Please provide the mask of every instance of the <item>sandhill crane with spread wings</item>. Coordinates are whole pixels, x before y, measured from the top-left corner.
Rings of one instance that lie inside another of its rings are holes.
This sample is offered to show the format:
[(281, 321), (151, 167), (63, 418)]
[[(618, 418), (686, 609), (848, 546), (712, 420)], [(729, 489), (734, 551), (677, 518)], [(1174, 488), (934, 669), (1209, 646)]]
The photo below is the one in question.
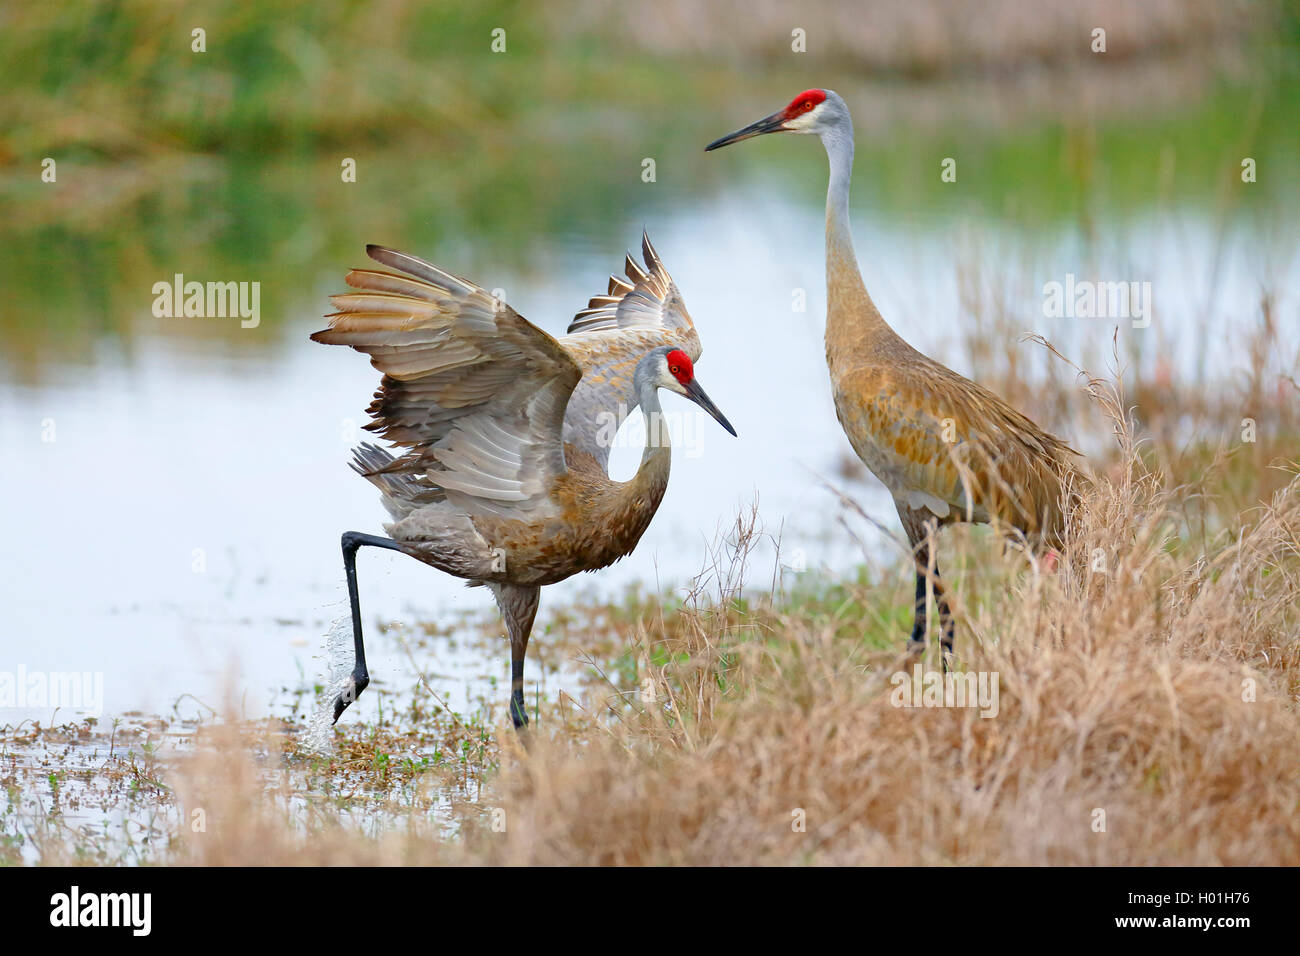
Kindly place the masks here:
[(849, 222), (849, 194), (854, 144), (852, 121), (845, 101), (831, 90), (813, 89), (803, 92), (780, 111), (709, 144), (707, 151), (763, 134), (786, 132), (819, 135), (830, 162), (825, 235), (827, 286), (826, 353), (837, 415), (854, 451), (891, 492), (913, 550), (916, 572), (915, 614), (910, 647), (917, 652), (925, 647), (927, 583), (932, 585), (939, 611), (945, 667), (952, 653), (954, 626), (936, 562), (931, 563), (930, 540), (939, 526), (961, 521), (990, 522), (1021, 531), (1032, 544), (1059, 545), (1065, 522), (1064, 496), (1069, 496), (1077, 474), (1070, 456), (1078, 454), (1066, 442), (1044, 431), (989, 390), (965, 378), (914, 349), (887, 324), (868, 295), (855, 254)]
[[(642, 237), (644, 268), (628, 255), (625, 278), (611, 277), (607, 295), (594, 297), (575, 317), (563, 339), (555, 339), (475, 285), (411, 255), (368, 245), (369, 257), (396, 271), (353, 270), (345, 279), (356, 291), (334, 296), (328, 328), (310, 336), (319, 343), (345, 345), (367, 354), (383, 376), (366, 427), (399, 448), (398, 456), (370, 443), (355, 449), (353, 467), (378, 487), (392, 522), (384, 526), (391, 538), (346, 531), (342, 546), (353, 628), (355, 660), (351, 675), (334, 701), (334, 721), (368, 684), (355, 565), (356, 551), (366, 545), (396, 550), (492, 591), (508, 628), (512, 658), (511, 716), (516, 729), (528, 725), (523, 692), (524, 660), (542, 586), (609, 565), (632, 552), (652, 519), (666, 490), (670, 467), (669, 434), (657, 394), (660, 388), (682, 394), (709, 412), (729, 433), (736, 432), (695, 380), (693, 365), (701, 353), (700, 342), (678, 289), (646, 236)], [(638, 470), (628, 482), (611, 481), (606, 472), (610, 446), (620, 424), (638, 406), (646, 420), (647, 443)]]

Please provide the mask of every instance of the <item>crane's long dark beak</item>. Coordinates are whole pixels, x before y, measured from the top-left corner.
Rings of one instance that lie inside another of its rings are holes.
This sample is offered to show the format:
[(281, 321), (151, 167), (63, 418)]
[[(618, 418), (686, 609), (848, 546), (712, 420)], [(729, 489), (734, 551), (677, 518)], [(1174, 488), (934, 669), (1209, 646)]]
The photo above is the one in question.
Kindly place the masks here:
[(738, 437), (734, 428), (723, 414), (712, 401), (694, 378), (684, 387), (686, 396), (709, 413), (727, 431), (735, 437)]
[(706, 152), (762, 134), (782, 131), (786, 113), (782, 111), (773, 114), (746, 127), (714, 141), (706, 147)]

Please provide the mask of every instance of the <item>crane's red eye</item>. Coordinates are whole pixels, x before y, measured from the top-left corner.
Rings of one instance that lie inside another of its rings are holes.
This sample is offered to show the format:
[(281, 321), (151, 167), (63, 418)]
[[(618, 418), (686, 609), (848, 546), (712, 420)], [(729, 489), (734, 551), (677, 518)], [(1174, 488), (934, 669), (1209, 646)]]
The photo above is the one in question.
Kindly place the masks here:
[(819, 89), (812, 89), (803, 92), (793, 99), (786, 110), (787, 117), (810, 111), (826, 100), (826, 95), (824, 91)]
[(672, 350), (666, 356), (669, 371), (680, 384), (685, 385), (689, 384), (693, 378), (693, 366), (689, 357), (682, 350)]

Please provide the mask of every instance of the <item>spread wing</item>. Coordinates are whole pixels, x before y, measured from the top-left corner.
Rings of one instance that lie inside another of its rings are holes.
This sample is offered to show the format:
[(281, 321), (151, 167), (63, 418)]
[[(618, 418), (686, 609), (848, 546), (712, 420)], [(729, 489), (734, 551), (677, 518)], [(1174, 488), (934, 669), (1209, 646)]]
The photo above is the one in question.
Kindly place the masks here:
[(679, 290), (644, 232), (642, 246), (644, 268), (629, 254), (625, 263), (626, 278), (610, 276), (608, 294), (591, 298), (587, 308), (576, 315), (561, 342), (582, 368), (584, 375), (569, 400), (563, 431), (564, 441), (596, 459), (603, 470), (607, 466), (610, 447), (620, 425), (639, 404), (632, 384), (636, 365), (647, 352), (667, 344), (681, 349), (697, 362), (703, 349)]
[(610, 275), (608, 294), (590, 298), (587, 308), (577, 313), (567, 329), (567, 335), (613, 329), (636, 329), (677, 331), (686, 334), (694, 333), (694, 326), (676, 286), (650, 241), (647, 233), (643, 232), (642, 251), (645, 265), (644, 269), (629, 253), (625, 259), (626, 278)]
[(467, 512), (517, 517), (554, 507), (548, 496), (553, 480), (566, 471), (562, 440), (565, 407), (583, 372), (559, 342), (477, 286), (410, 255), (377, 246), (367, 246), (370, 257), (398, 273), (354, 269), (345, 279), (356, 291), (330, 297), (338, 311), (329, 316), (329, 327), (310, 336), (319, 343), (346, 345), (367, 354), (384, 376), (368, 411), (373, 421), (365, 426), (406, 451), (396, 459), (370, 444), (357, 449), (355, 467), (389, 494), (427, 502), (444, 498)]

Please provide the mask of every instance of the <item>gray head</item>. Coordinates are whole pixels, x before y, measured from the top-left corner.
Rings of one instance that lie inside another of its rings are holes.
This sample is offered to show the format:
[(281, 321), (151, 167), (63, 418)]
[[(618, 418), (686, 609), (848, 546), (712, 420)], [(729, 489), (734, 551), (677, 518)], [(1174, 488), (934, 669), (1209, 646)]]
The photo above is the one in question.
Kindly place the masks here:
[(634, 373), (634, 385), (638, 395), (645, 395), (646, 391), (661, 388), (683, 395), (704, 409), (735, 437), (736, 432), (724, 415), (709, 398), (695, 378), (693, 364), (689, 356), (682, 350), (672, 346), (662, 346), (648, 353), (639, 361)]
[(706, 147), (708, 151), (763, 134), (779, 132), (788, 132), (819, 135), (824, 138), (829, 134), (847, 134), (851, 142), (852, 134), (852, 122), (847, 106), (841, 97), (832, 90), (810, 89), (799, 94), (783, 109), (748, 126), (712, 142)]

